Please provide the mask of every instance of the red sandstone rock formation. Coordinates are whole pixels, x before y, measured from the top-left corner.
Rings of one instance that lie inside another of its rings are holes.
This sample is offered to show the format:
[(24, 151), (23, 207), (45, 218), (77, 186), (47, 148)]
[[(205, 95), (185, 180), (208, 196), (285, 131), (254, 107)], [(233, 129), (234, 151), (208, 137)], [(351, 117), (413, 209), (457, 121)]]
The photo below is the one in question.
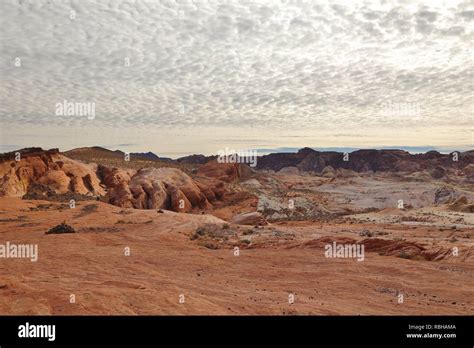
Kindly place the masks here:
[(44, 151), (35, 148), (31, 149), (20, 150), (20, 159), (17, 161), (14, 153), (4, 154), (0, 159), (0, 195), (13, 196), (21, 197), (27, 193), (30, 187), (34, 184), (49, 188), (53, 192), (57, 194), (62, 194), (67, 192), (71, 192), (84, 195), (102, 195), (106, 193), (101, 186), (93, 167), (85, 164), (74, 161), (62, 155), (56, 150)]
[(215, 178), (221, 180), (225, 182), (231, 182), (239, 180), (246, 180), (252, 175), (252, 171), (248, 165), (240, 163), (218, 163), (216, 159), (212, 161), (208, 162), (199, 168), (198, 175)]

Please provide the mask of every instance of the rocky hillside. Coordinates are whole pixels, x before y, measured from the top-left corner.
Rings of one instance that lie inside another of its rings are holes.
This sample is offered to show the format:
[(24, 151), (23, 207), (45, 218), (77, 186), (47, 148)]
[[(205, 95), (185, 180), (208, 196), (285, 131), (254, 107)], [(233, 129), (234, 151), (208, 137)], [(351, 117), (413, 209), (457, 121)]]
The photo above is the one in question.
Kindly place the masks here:
[(70, 159), (59, 153), (57, 149), (45, 151), (40, 148), (29, 148), (17, 151), (22, 155), (17, 161), (15, 157), (15, 152), (7, 153), (0, 156), (0, 195), (13, 196), (22, 197), (33, 189), (37, 193), (42, 190), (45, 195), (53, 193), (58, 194), (64, 194), (68, 192), (92, 196), (105, 194), (104, 188), (100, 184), (100, 182), (95, 173), (93, 166), (86, 165)]
[(348, 154), (346, 161), (343, 153), (335, 152), (321, 152), (308, 148), (304, 148), (295, 153), (278, 153), (262, 156), (258, 158), (257, 168), (269, 170), (278, 171), (286, 167), (295, 167), (302, 171), (312, 171), (320, 173), (326, 168), (351, 170), (357, 172), (364, 172), (368, 171), (409, 172), (428, 170), (434, 178), (439, 178), (443, 177), (446, 171), (455, 170), (465, 170), (464, 176), (473, 176), (474, 155), (474, 151), (470, 151), (459, 153), (457, 162), (453, 160), (453, 154), (442, 154), (435, 151), (431, 151), (424, 154), (418, 154), (414, 155), (402, 150), (359, 150)]
[[(195, 181), (183, 171), (177, 168), (158, 168), (148, 167), (137, 169), (123, 169), (101, 164), (89, 164), (68, 158), (62, 154), (56, 149), (45, 151), (40, 148), (31, 148), (18, 151), (20, 158), (15, 158), (16, 151), (0, 155), (0, 195), (7, 196), (41, 199), (64, 200), (72, 197), (77, 198), (89, 197), (119, 206), (143, 209), (167, 209), (176, 211), (187, 212), (197, 209), (204, 209), (212, 207), (212, 203), (221, 198), (225, 191), (219, 180), (210, 181), (206, 184)], [(110, 157), (115, 156), (111, 151), (106, 154)], [(100, 154), (103, 149), (96, 149)]]

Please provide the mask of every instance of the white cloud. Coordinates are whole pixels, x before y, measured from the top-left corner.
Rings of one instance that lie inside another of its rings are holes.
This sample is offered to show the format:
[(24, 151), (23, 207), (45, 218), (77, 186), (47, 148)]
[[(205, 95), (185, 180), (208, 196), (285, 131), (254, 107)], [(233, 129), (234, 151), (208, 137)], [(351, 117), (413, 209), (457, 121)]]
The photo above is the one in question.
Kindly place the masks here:
[[(0, 123), (4, 125), (67, 127), (79, 126), (87, 128), (91, 121), (84, 118), (62, 118), (54, 115), (55, 104), (65, 99), (78, 102), (96, 102), (96, 114), (93, 127), (220, 127), (280, 129), (327, 129), (381, 127), (391, 131), (421, 127), (456, 125), (463, 131), (472, 121), (472, 67), (473, 11), (468, 2), (427, 2), (423, 4), (371, 1), (349, 6), (320, 1), (143, 1), (121, 1), (5, 0), (0, 3), (0, 77)], [(388, 117), (381, 115), (382, 105), (389, 100), (396, 102), (419, 102), (422, 110), (422, 118)], [(15, 67), (15, 58), (21, 58), (21, 67)]]

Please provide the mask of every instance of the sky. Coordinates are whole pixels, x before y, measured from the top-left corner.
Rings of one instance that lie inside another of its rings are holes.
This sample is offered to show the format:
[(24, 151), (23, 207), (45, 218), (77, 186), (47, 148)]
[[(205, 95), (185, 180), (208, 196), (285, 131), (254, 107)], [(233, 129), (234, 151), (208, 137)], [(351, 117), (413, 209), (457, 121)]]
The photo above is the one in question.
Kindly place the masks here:
[[(297, 149), (305, 146), (319, 148), (385, 148), (465, 150), (474, 148), (473, 49), (474, 6), (472, 1), (360, 1), (276, 0), (79, 0), (1, 0), (0, 8), (0, 153), (30, 146), (66, 149), (87, 146), (102, 146), (129, 152), (153, 151), (160, 156), (177, 157), (195, 153), (214, 154), (223, 149)], [(78, 103), (90, 105), (89, 114), (82, 116), (76, 107), (70, 113), (58, 111), (58, 104), (77, 107)]]

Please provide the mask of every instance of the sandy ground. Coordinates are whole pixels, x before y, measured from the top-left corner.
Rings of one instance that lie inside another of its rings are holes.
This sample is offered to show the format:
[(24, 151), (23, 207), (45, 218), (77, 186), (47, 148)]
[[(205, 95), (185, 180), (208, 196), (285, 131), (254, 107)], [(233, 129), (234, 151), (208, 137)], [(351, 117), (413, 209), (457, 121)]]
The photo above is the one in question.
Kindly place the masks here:
[[(376, 221), (364, 222), (355, 217), (336, 223), (302, 221), (275, 223), (261, 229), (256, 229), (243, 236), (241, 227), (227, 226), (222, 230), (239, 232), (227, 241), (221, 238), (213, 238), (214, 250), (189, 237), (201, 226), (224, 226), (225, 222), (213, 216), (124, 209), (98, 202), (79, 202), (75, 209), (56, 203), (2, 197), (0, 201), (0, 243), (38, 244), (39, 258), (36, 263), (26, 259), (0, 259), (0, 314), (219, 314), (288, 314), (355, 315), (474, 314), (474, 264), (472, 256), (473, 227), (460, 227), (456, 230), (448, 229), (441, 231), (435, 226), (390, 224)], [(423, 244), (427, 250), (443, 250), (440, 261), (428, 261), (422, 258), (410, 259), (368, 250), (362, 263), (352, 259), (326, 258), (321, 244), (327, 236), (332, 240), (343, 241), (347, 238), (360, 241), (367, 232), (387, 232), (378, 239), (407, 240)], [(45, 235), (46, 230), (65, 221), (79, 232), (73, 234)], [(452, 245), (460, 248), (460, 257), (449, 257), (449, 249)], [(235, 256), (234, 246), (239, 246), (239, 256)], [(71, 294), (75, 294), (75, 303), (70, 303)], [(398, 303), (399, 294), (403, 294), (403, 303)], [(125, 255), (125, 248), (130, 248), (130, 256)], [(294, 295), (294, 303), (289, 303), (290, 295)]]

